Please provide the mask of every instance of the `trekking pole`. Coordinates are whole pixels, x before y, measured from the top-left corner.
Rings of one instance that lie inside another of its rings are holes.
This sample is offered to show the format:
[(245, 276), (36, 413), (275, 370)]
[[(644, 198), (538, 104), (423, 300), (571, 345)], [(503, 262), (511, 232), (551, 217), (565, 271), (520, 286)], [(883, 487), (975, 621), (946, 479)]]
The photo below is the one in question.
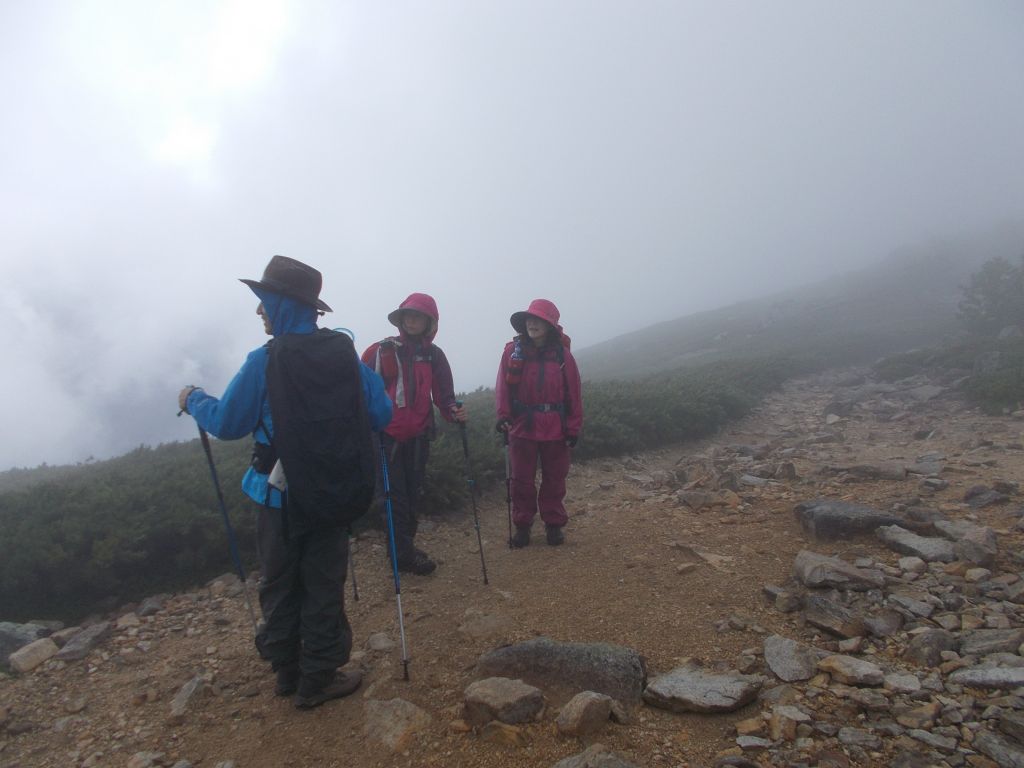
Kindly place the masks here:
[(244, 596), (255, 634), (258, 634), (258, 625), (249, 593), (246, 576), (239, 553), (236, 537), (229, 517), (216, 470), (208, 435), (204, 429), (197, 424), (200, 437), (206, 456), (228, 539), (230, 552), (242, 583)]
[(503, 433), (504, 449), (506, 495), (508, 514), (508, 543), (509, 549), (513, 549), (512, 538), (512, 507), (511, 484), (509, 446), (509, 437), (507, 429)]
[(408, 668), (409, 664), (404, 627), (404, 621), (401, 600), (400, 579), (398, 567), (393, 513), (386, 452), (383, 440), (380, 444), (380, 458), (382, 474), (382, 480), (387, 518), (390, 550), (395, 586), (399, 625), (402, 651), (403, 678), (406, 682), (410, 679)]
[(354, 602), (359, 602), (359, 596), (358, 587), (356, 579), (356, 573), (354, 563), (354, 554), (353, 543), (356, 539), (352, 534), (351, 527), (348, 531), (349, 545), (349, 561), (352, 583)]
[[(469, 454), (466, 424), (463, 420), (459, 423), (466, 469), (466, 479), (470, 489), (475, 527), (478, 543), (484, 585), (488, 584), (488, 578), (484, 555), (476, 497), (477, 487), (472, 473)], [(461, 401), (455, 401), (458, 407), (462, 406)]]

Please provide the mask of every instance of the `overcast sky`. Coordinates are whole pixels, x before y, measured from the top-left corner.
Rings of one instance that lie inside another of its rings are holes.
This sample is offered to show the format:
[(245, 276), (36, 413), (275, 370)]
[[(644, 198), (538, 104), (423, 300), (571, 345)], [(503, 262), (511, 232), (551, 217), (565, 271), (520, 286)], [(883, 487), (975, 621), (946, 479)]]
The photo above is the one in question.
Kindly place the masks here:
[(137, 445), (195, 436), (192, 421), (174, 418), (176, 391), (191, 382), (219, 394), (250, 349), (264, 342), (254, 296), (236, 278), (257, 277), (275, 252), (306, 261), (324, 272), (323, 298), (336, 309), (324, 322), (353, 328), (360, 349), (391, 331), (385, 316), (413, 290), (434, 294), (442, 312), (438, 344), (448, 353), (460, 391), (491, 385), (511, 314), (539, 296), (556, 301), (576, 349), (657, 322), (820, 278), (879, 259), (899, 246), (1024, 215), (1024, 3), (967, 1), (731, 2), (556, 1), (360, 2), (68, 0), (0, 3), (0, 308), (8, 334), (0, 407), (0, 469), (107, 457)]

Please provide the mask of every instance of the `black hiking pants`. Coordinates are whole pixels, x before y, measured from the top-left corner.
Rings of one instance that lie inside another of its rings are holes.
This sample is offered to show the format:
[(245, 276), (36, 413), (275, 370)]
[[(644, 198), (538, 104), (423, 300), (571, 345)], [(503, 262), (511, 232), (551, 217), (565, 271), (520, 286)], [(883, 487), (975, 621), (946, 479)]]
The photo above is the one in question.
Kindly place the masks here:
[[(429, 453), (429, 441), (422, 435), (406, 441), (396, 441), (390, 435), (382, 434), (380, 438), (383, 444), (388, 463), (388, 471), (394, 522), (396, 551), (399, 561), (410, 560), (414, 554), (414, 540), (418, 527), (418, 503)], [(387, 511), (385, 506), (385, 524)]]
[(329, 680), (334, 670), (349, 661), (352, 644), (352, 630), (344, 611), (344, 587), (348, 565), (349, 545), (347, 533), (337, 529), (318, 530), (295, 537), (288, 536), (284, 510), (263, 506), (259, 509), (257, 523), (257, 541), (261, 565), (259, 596), (264, 622), (256, 637), (256, 646), (262, 658), (271, 662), (274, 670), (298, 663), (303, 677)]

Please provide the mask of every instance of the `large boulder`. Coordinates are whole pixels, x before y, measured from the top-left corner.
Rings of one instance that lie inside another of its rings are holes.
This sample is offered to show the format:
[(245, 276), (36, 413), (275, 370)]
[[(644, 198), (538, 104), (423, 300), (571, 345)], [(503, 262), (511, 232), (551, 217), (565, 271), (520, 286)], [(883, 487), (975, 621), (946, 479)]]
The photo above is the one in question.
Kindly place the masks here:
[(476, 671), (478, 676), (516, 678), (542, 689), (547, 693), (562, 693), (567, 699), (580, 692), (588, 690), (604, 694), (631, 706), (640, 704), (646, 676), (644, 665), (640, 655), (632, 649), (604, 643), (560, 643), (545, 637), (496, 649), (483, 655), (477, 663)]
[(871, 533), (880, 526), (899, 524), (903, 522), (902, 517), (865, 506), (847, 502), (826, 500), (815, 500), (797, 504), (794, 508), (794, 512), (803, 529), (809, 536), (821, 540), (834, 540), (854, 535)]

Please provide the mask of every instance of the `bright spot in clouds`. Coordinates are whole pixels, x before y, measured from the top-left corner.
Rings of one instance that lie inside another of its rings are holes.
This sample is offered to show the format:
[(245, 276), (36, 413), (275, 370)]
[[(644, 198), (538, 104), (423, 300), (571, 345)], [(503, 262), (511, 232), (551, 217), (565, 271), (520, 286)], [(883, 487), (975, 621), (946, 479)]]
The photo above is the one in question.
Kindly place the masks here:
[(162, 164), (178, 167), (194, 181), (213, 179), (212, 159), (220, 135), (219, 124), (238, 97), (250, 96), (269, 77), (291, 30), (288, 3), (283, 0), (225, 0), (221, 2), (137, 2), (121, 0), (89, 0), (75, 5), (65, 28), (67, 49), (75, 73), (103, 103), (110, 104), (127, 123), (142, 152)]

